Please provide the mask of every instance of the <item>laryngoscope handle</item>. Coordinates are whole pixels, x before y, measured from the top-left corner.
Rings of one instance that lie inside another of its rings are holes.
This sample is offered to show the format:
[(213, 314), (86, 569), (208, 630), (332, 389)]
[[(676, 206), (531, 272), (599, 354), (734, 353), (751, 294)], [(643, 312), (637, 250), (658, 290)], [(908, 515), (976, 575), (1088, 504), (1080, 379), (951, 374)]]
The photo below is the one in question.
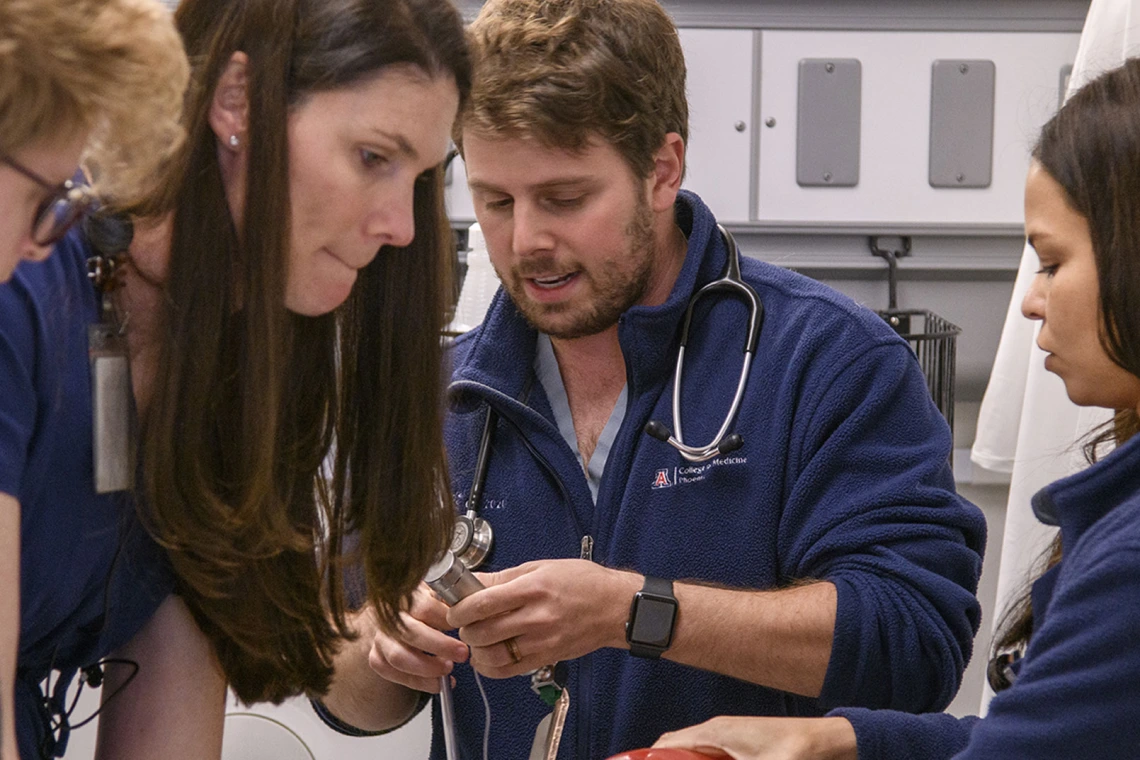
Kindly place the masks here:
[[(447, 551), (440, 560), (430, 567), (425, 578), (425, 583), (450, 606), (457, 604), (460, 600), (485, 587), (478, 579), (451, 551)], [(451, 692), (450, 677), (445, 675), (440, 678), (441, 716), (442, 720), (446, 757), (450, 760), (459, 760), (458, 743), (454, 706)]]
[(429, 568), (425, 581), (429, 587), (439, 595), (444, 602), (450, 606), (457, 604), (460, 600), (485, 587), (471, 571), (450, 551), (446, 551), (442, 558)]

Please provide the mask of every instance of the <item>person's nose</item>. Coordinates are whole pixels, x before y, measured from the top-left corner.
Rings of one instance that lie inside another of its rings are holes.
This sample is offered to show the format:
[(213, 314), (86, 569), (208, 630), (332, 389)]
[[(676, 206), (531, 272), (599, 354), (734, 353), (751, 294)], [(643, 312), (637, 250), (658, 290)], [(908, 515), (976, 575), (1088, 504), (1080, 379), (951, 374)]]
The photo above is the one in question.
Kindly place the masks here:
[(1040, 273), (1033, 278), (1021, 304), (1022, 315), (1031, 320), (1043, 320), (1045, 316), (1046, 292), (1045, 275)]
[(552, 247), (552, 242), (545, 218), (540, 209), (529, 203), (516, 201), (513, 208), (512, 227), (512, 250), (516, 256), (523, 257), (530, 255), (538, 251), (548, 250)]
[(365, 234), (378, 240), (380, 246), (387, 245), (398, 247), (404, 247), (411, 244), (415, 235), (414, 185), (397, 193), (379, 194), (374, 200), (365, 225)]

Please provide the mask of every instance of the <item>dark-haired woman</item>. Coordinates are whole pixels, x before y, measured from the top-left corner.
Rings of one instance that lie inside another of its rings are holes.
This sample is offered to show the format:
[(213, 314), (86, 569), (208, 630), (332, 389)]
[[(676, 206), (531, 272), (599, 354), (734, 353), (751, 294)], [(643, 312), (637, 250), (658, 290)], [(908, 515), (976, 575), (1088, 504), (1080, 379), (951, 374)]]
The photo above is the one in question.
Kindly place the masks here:
[(0, 294), (0, 364), (5, 380), (0, 417), (16, 421), (2, 447), (24, 455), (2, 461), (13, 468), (21, 514), (22, 603), (15, 707), (21, 758), (60, 756), (66, 748), (69, 681), (104, 673), (99, 758), (218, 758), (226, 684), (248, 702), (327, 692), (342, 645), (359, 622), (345, 599), (341, 567), (346, 557), (365, 569), (366, 621), (392, 622), (449, 534), (439, 422), (440, 332), (446, 308), (449, 234), (442, 206), (442, 170), (451, 124), (470, 80), (460, 17), (448, 0), (183, 0), (175, 18), (193, 68), (183, 116), (187, 139), (165, 168), (160, 189), (138, 202), (115, 203), (94, 223), (63, 238), (49, 262), (18, 272), (14, 286)]
[(998, 659), (992, 673), (1012, 684), (995, 697), (984, 720), (842, 708), (821, 719), (719, 718), (663, 737), (656, 746), (693, 749), (738, 760), (816, 759), (911, 760), (1000, 758), (1130, 760), (1140, 756), (1140, 435), (1140, 310), (1140, 77), (1140, 59), (1132, 59), (1081, 88), (1044, 128), (1034, 152), (1025, 195), (1027, 237), (1042, 265), (1021, 307), (1026, 317), (1042, 322), (1037, 344), (1047, 353), (1046, 368), (1059, 376), (1074, 403), (1118, 410), (1114, 431), (1119, 447), (1087, 470), (1047, 486), (1032, 499), (1035, 513), (1043, 522), (1059, 526), (1063, 556), (1033, 583), (1028, 609), (1032, 617), (998, 641), (1016, 645), (1018, 630), (1030, 632), (1024, 655)]

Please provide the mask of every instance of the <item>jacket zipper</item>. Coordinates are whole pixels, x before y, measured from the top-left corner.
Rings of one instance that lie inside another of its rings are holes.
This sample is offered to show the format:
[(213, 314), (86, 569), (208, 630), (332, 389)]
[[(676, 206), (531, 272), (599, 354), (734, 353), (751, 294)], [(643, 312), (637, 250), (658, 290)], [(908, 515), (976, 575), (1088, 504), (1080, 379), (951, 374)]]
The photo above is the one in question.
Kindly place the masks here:
[[(578, 760), (589, 760), (589, 731), (590, 719), (589, 696), (592, 686), (592, 664), (593, 656), (591, 652), (579, 659), (578, 680), (579, 695), (571, 695), (577, 698), (578, 708), (577, 755)], [(580, 558), (592, 562), (594, 540), (591, 535), (585, 534), (581, 541)]]

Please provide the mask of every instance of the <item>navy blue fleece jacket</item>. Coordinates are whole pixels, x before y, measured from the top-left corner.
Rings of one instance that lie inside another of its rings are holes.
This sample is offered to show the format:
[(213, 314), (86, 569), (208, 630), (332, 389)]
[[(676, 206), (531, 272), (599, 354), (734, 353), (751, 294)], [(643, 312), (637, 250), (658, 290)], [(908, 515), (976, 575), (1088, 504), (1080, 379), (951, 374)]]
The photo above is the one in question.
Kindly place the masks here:
[[(500, 290), (482, 326), (457, 341), (446, 433), (456, 503), (467, 498), (488, 402), (499, 412), (480, 514), (494, 525), (495, 545), (485, 569), (498, 570), (541, 558), (578, 558), (583, 535), (593, 536), (595, 562), (676, 580), (691, 579), (748, 589), (772, 589), (800, 579), (827, 579), (839, 589), (833, 653), (820, 699), (803, 698), (669, 662), (635, 659), (624, 650), (602, 649), (569, 663), (571, 708), (559, 758), (594, 759), (651, 743), (661, 734), (721, 714), (814, 715), (843, 704), (918, 711), (944, 708), (956, 691), (980, 616), (974, 596), (984, 542), (984, 520), (977, 509), (954, 494), (948, 428), (932, 403), (913, 352), (874, 314), (814, 280), (747, 258), (741, 268), (764, 302), (766, 318), (735, 430), (744, 437), (741, 450), (701, 465), (688, 465), (674, 449), (642, 432), (649, 418), (672, 426), (671, 398), (680, 324), (692, 292), (721, 273), (727, 254), (711, 213), (696, 196), (683, 192), (676, 205), (677, 222), (689, 237), (688, 257), (666, 304), (631, 308), (620, 319), (618, 333), (627, 368), (628, 407), (602, 476), (596, 507), (577, 459), (560, 434), (533, 370), (537, 336)], [(694, 317), (687, 354), (682, 415), (687, 440), (707, 442), (719, 427), (736, 389), (746, 329), (746, 311), (735, 299), (705, 299)], [(545, 705), (530, 692), (528, 678), (485, 681), (493, 713), (491, 758), (524, 758)], [(464, 758), (480, 758), (484, 711), (469, 667), (457, 668), (456, 700)], [(438, 721), (432, 757), (444, 757)]]
[(1033, 497), (1034, 512), (1045, 523), (1060, 526), (1065, 555), (1061, 563), (1035, 582), (1032, 590), (1033, 634), (1013, 687), (994, 698), (986, 719), (968, 718), (957, 721), (947, 715), (908, 715), (890, 711), (836, 710), (855, 726), (860, 760), (932, 760), (953, 757), (957, 760), (1094, 758), (1098, 760), (1136, 760), (1140, 755), (1140, 585), (1140, 435), (1090, 469), (1056, 482)]

